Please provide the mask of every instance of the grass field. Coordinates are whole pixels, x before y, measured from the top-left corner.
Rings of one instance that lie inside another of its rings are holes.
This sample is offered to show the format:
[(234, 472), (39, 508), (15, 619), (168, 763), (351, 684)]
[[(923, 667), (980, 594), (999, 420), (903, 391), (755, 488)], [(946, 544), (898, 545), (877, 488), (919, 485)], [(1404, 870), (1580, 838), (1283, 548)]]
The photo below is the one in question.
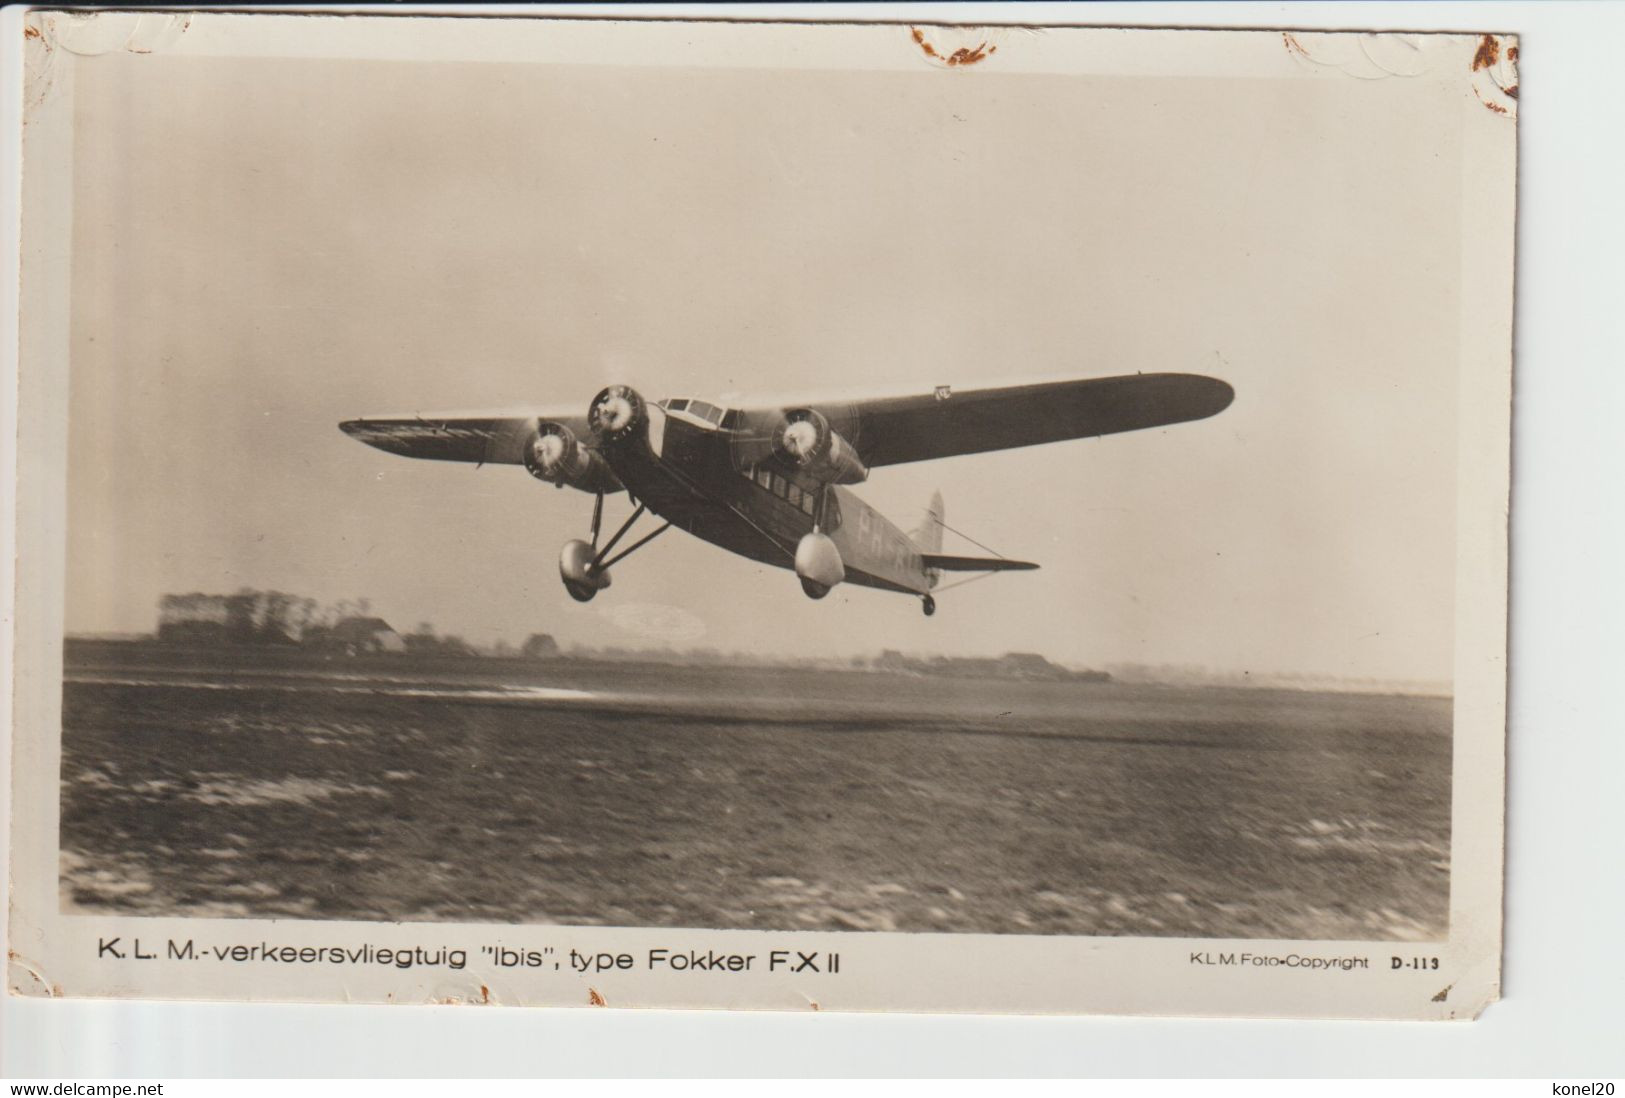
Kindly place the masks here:
[(63, 906), (75, 911), (306, 918), (1163, 936), (1428, 939), (1445, 935), (1449, 881), (1450, 701), (1439, 698), (912, 677), (858, 673), (514, 661), (323, 660), (292, 653), (267, 659), (110, 645), (71, 648), (65, 691), (62, 785)]

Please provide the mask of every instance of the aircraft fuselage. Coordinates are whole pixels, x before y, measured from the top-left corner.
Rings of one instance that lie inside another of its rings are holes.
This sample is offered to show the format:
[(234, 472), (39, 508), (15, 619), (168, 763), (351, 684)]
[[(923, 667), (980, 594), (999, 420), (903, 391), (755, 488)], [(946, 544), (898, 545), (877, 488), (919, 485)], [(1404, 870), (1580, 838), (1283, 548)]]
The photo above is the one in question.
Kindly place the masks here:
[(936, 581), (910, 537), (848, 489), (793, 471), (734, 431), (681, 411), (671, 411), (651, 402), (647, 427), (626, 438), (601, 442), (599, 449), (628, 493), (660, 517), (699, 538), (762, 563), (793, 570), (799, 543), (815, 530), (827, 536), (839, 552), (845, 582), (911, 594), (926, 595)]

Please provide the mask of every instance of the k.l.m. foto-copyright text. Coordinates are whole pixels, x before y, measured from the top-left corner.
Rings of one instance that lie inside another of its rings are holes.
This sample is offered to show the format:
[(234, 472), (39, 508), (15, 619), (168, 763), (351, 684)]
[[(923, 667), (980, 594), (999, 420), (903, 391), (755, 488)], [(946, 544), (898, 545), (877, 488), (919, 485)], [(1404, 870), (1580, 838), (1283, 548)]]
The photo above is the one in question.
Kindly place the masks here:
[(1364, 956), (1325, 956), (1294, 953), (1282, 954), (1265, 954), (1248, 952), (1190, 951), (1188, 964), (1195, 966), (1250, 968), (1282, 968), (1312, 971), (1344, 972), (1371, 968), (1369, 958)]

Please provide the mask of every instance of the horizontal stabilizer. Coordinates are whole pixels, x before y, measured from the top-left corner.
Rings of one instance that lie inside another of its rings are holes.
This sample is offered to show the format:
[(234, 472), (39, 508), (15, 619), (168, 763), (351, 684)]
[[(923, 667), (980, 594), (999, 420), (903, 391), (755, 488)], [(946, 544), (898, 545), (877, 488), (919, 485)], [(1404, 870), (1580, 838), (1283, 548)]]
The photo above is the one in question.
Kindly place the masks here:
[(1036, 569), (1040, 566), (1035, 563), (999, 557), (972, 557), (935, 554), (922, 554), (922, 562), (924, 567), (929, 570), (964, 572), (983, 572)]

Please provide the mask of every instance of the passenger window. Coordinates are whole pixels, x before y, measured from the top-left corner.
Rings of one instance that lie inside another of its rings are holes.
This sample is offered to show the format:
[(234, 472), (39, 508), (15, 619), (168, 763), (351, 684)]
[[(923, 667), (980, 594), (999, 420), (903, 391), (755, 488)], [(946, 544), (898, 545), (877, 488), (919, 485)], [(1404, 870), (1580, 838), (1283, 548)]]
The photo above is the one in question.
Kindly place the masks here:
[(814, 493), (808, 492), (803, 495), (802, 502), (802, 508), (804, 512), (810, 516), (815, 514), (815, 509), (816, 499)]
[(787, 482), (783, 477), (777, 474), (773, 474), (773, 490), (775, 494), (782, 498), (786, 495), (787, 487)]
[(731, 430), (737, 429), (740, 425), (741, 415), (737, 409), (731, 409), (726, 412), (722, 420), (722, 425), (724, 429)]
[(765, 467), (757, 466), (755, 473), (756, 482), (763, 488), (768, 490), (771, 486), (771, 475), (770, 470)]

